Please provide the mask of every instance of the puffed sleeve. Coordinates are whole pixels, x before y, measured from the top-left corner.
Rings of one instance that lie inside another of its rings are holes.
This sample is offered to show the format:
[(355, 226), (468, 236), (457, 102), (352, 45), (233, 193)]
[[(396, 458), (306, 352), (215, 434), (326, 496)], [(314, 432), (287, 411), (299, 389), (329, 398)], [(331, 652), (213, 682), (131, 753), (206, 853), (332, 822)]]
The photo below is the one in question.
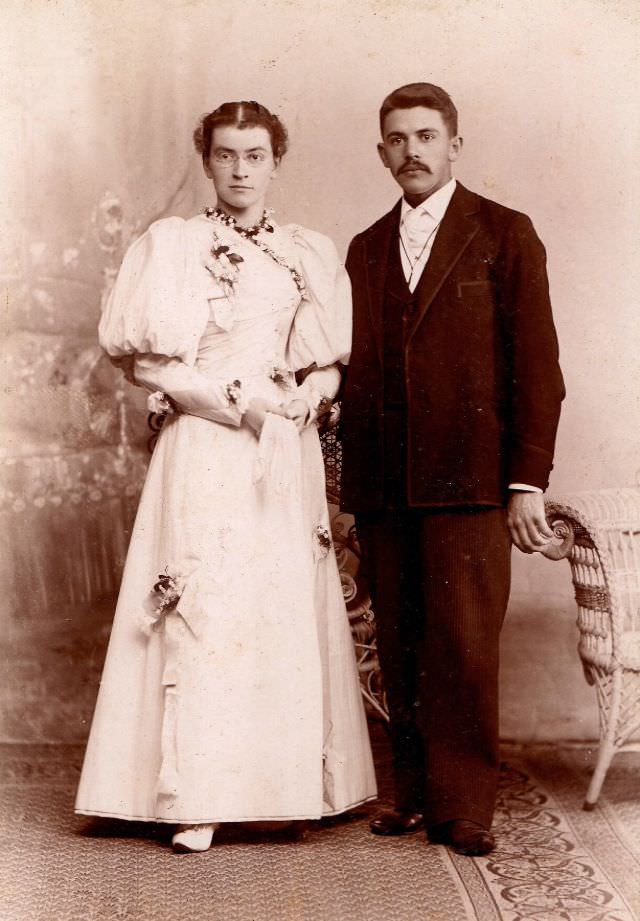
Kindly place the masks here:
[(194, 365), (198, 344), (207, 321), (207, 300), (194, 295), (190, 281), (191, 256), (185, 221), (177, 217), (170, 217), (156, 222), (128, 249), (116, 281), (104, 307), (99, 327), (99, 340), (103, 349), (115, 360), (133, 354), (153, 354), (179, 358), (189, 365)]
[(288, 365), (295, 369), (306, 368), (314, 364), (320, 368), (339, 362), (347, 364), (351, 350), (352, 311), (350, 282), (332, 241), (322, 234), (291, 224), (287, 229), (292, 236), (298, 263), (305, 281), (306, 293), (298, 309), (293, 322), (288, 344)]

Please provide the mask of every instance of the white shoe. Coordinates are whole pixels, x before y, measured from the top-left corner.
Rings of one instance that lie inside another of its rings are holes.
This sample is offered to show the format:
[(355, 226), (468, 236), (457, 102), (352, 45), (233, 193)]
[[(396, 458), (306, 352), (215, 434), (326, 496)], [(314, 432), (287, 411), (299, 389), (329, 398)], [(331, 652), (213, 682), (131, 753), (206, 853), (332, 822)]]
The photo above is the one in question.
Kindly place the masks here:
[(193, 825), (179, 825), (177, 832), (173, 835), (172, 840), (173, 850), (178, 853), (203, 852), (209, 849), (211, 844), (213, 835), (218, 826), (217, 824), (195, 824)]

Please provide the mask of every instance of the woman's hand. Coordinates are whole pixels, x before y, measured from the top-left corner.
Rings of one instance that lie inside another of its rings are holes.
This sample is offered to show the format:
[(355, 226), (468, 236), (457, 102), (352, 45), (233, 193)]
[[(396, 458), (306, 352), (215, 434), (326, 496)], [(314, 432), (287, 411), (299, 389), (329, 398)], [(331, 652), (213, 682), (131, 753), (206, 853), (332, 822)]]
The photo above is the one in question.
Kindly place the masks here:
[(302, 432), (309, 417), (309, 407), (306, 401), (299, 399), (292, 399), (287, 405), (284, 412), (285, 417), (291, 420), (295, 423), (298, 432)]
[(244, 414), (243, 419), (253, 430), (258, 437), (260, 435), (267, 413), (279, 415), (284, 415), (284, 411), (282, 407), (263, 398), (255, 397), (250, 400)]

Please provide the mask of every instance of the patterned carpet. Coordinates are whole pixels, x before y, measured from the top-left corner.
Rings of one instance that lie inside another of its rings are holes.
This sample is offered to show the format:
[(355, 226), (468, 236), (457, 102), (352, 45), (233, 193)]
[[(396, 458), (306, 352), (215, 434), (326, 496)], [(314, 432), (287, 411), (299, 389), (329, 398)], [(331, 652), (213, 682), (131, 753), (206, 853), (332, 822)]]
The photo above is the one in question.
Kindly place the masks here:
[[(585, 749), (506, 746), (496, 826), (499, 848), (487, 858), (473, 860), (453, 855), (446, 848), (427, 845), (423, 834), (403, 839), (376, 839), (367, 832), (367, 818), (378, 804), (337, 820), (313, 824), (303, 832), (251, 826), (226, 826), (207, 855), (174, 856), (170, 848), (170, 829), (74, 817), (71, 809), (82, 754), (80, 746), (1, 745), (0, 803), (3, 844), (0, 854), (0, 921), (267, 921), (638, 921), (640, 914), (640, 754), (619, 755), (609, 772), (599, 809), (588, 814), (580, 809), (593, 754)], [(388, 753), (384, 737), (373, 729), (384, 802), (389, 796)]]

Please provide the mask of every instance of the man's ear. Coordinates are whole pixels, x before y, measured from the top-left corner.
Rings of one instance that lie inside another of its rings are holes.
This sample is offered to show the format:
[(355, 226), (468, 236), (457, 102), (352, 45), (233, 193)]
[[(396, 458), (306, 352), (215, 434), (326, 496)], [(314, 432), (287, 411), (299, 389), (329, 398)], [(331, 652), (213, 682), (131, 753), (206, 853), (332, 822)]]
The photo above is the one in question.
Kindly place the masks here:
[(383, 164), (386, 168), (390, 168), (384, 144), (381, 141), (377, 146), (378, 153)]
[(451, 139), (450, 143), (449, 154), (448, 158), (450, 162), (455, 162), (461, 154), (463, 145), (463, 138), (460, 136), (456, 136)]

